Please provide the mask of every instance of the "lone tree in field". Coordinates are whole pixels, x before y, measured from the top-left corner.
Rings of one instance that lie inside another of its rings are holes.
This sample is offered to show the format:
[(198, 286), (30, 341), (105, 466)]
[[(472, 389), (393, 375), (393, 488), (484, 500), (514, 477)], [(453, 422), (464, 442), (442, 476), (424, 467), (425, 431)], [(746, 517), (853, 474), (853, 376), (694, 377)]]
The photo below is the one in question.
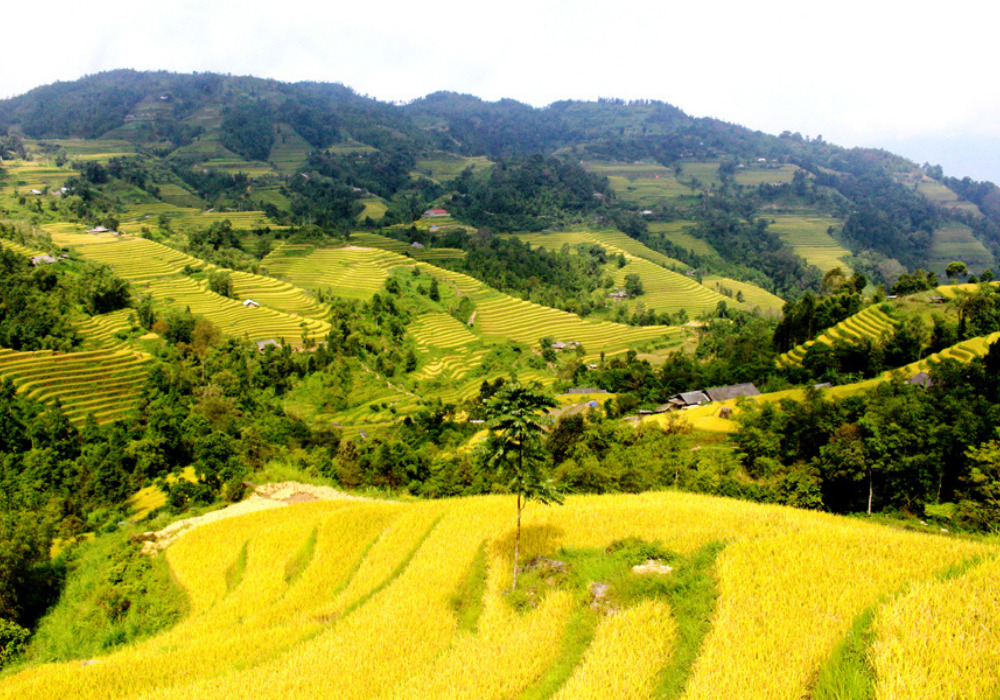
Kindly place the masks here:
[(514, 549), (514, 561), (512, 591), (516, 589), (521, 531), (521, 514), (527, 500), (534, 499), (544, 503), (562, 503), (561, 497), (543, 476), (544, 448), (541, 436), (543, 428), (539, 421), (546, 408), (558, 405), (536, 385), (522, 385), (517, 382), (507, 382), (486, 401), (487, 425), (490, 433), (485, 452), (487, 464), (517, 497), (517, 525)]

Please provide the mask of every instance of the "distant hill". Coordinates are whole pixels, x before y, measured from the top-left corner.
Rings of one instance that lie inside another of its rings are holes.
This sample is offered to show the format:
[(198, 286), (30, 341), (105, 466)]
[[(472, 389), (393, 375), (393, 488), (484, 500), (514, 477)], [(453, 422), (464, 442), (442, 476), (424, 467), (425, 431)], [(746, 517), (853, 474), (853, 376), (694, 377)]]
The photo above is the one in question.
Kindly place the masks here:
[[(285, 83), (251, 77), (117, 70), (41, 87), (0, 103), (0, 130), (36, 141), (75, 139), (127, 141), (144, 154), (206, 169), (250, 175), (253, 200), (325, 225), (355, 217), (357, 211), (387, 213), (389, 223), (402, 223), (422, 206), (448, 201), (456, 193), (449, 180), (409, 180), (422, 169), (454, 179), (464, 158), (485, 178), (479, 163), (533, 155), (553, 156), (628, 180), (615, 189), (614, 209), (665, 221), (694, 217), (713, 229), (732, 228), (735, 220), (770, 220), (780, 213), (787, 232), (766, 245), (788, 257), (803, 255), (801, 270), (816, 261), (817, 232), (787, 220), (799, 216), (835, 221), (823, 245), (841, 257), (822, 259), (821, 270), (840, 263), (887, 284), (903, 268), (943, 268), (949, 256), (962, 257), (976, 274), (992, 265), (1000, 249), (1000, 193), (993, 184), (944, 177), (939, 168), (924, 169), (904, 158), (876, 149), (846, 149), (789, 131), (775, 136), (714, 119), (691, 117), (675, 106), (655, 101), (561, 101), (539, 109), (507, 98), (493, 103), (468, 94), (437, 92), (402, 106), (363, 97), (344, 85), (317, 82)], [(301, 202), (318, 198), (314, 185), (282, 180), (315, 168), (331, 187), (348, 186), (323, 212)], [(774, 263), (742, 257), (729, 262), (758, 270), (775, 283), (774, 291), (791, 290)], [(648, 181), (613, 174), (638, 163), (664, 169), (647, 173)], [(213, 204), (211, 189), (188, 178), (193, 194)], [(362, 198), (371, 191), (384, 200), (384, 206), (366, 200), (358, 210), (345, 201)], [(748, 274), (730, 270), (713, 271), (751, 281)], [(810, 278), (801, 271), (791, 272), (808, 287)], [(516, 183), (524, 196), (532, 183)], [(645, 181), (653, 188), (636, 198)], [(626, 231), (623, 215), (615, 223)], [(474, 202), (464, 209), (482, 211)], [(716, 240), (729, 235), (715, 230)], [(694, 258), (682, 262), (698, 267)]]

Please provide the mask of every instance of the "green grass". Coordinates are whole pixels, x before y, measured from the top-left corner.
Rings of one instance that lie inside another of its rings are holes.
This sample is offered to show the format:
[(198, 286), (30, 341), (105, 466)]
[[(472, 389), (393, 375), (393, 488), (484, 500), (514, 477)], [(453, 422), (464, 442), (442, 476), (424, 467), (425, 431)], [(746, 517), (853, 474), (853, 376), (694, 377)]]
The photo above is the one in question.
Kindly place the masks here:
[[(601, 613), (590, 606), (590, 585), (598, 581), (610, 586), (602, 607), (608, 610), (623, 609), (649, 598), (665, 600), (672, 609), (677, 625), (677, 640), (668, 665), (662, 670), (654, 698), (672, 698), (681, 696), (703, 640), (709, 631), (718, 595), (714, 571), (715, 560), (724, 543), (713, 543), (686, 556), (666, 550), (656, 544), (634, 539), (617, 541), (605, 549), (561, 549), (551, 557), (566, 566), (562, 573), (543, 568), (524, 572), (519, 576), (518, 590), (508, 595), (508, 602), (517, 609), (530, 610), (553, 588), (573, 590), (580, 601), (580, 608), (571, 620), (561, 641), (561, 652), (558, 659), (538, 682), (521, 696), (533, 700), (551, 697), (570, 677), (582, 658), (594, 635)], [(655, 558), (673, 568), (666, 575), (637, 575), (630, 568)]]
[(478, 631), (478, 623), (484, 609), (484, 597), (486, 589), (487, 579), (486, 542), (484, 541), (480, 546), (476, 556), (470, 565), (458, 587), (450, 599), (450, 604), (457, 617), (459, 629), (474, 634)]
[[(810, 696), (814, 700), (869, 700), (875, 697), (875, 672), (869, 660), (870, 651), (875, 638), (873, 625), (877, 611), (885, 601), (884, 597), (879, 603), (868, 608), (855, 618), (851, 629), (835, 648), (820, 670)], [(981, 562), (982, 558), (977, 556), (939, 572), (935, 579), (945, 582), (962, 576)]]
[(317, 538), (317, 528), (314, 528), (306, 539), (290, 560), (286, 563), (284, 578), (287, 585), (293, 582), (305, 571), (314, 555)]
[(28, 651), (28, 659), (33, 663), (60, 661), (100, 656), (120, 646), (132, 643), (165, 629), (180, 620), (188, 611), (188, 601), (183, 589), (174, 581), (164, 557), (151, 558), (140, 553), (140, 544), (128, 541), (136, 529), (131, 528), (110, 534), (106, 534), (82, 544), (69, 556), (69, 574), (58, 602), (41, 621)]
[(245, 541), (236, 557), (230, 566), (226, 569), (225, 574), (226, 588), (227, 592), (232, 592), (237, 588), (242, 580), (246, 567), (248, 555), (248, 541)]

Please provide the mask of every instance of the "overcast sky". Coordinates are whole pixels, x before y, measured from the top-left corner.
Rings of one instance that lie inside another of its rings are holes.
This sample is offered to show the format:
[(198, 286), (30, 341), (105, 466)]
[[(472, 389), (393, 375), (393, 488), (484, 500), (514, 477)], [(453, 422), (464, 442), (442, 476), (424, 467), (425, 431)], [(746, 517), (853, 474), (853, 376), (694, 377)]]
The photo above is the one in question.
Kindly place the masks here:
[(831, 3), (785, 0), (579, 1), (511, 0), (483, 4), (468, 0), (290, 2), (186, 0), (142, 4), (132, 0), (56, 0), (42, 3), (16, 2), (4, 8), (0, 64), (0, 98), (16, 95), (40, 85), (116, 68), (210, 71), (281, 79), (339, 82), (382, 100), (409, 100), (437, 90), (468, 92), (489, 100), (510, 97), (539, 107), (560, 99), (649, 98), (670, 102), (693, 116), (712, 116), (775, 134), (786, 129), (840, 144), (885, 147), (917, 161), (943, 164), (947, 174), (1000, 181), (1000, 81), (995, 80), (995, 33), (1000, 10), (981, 0), (956, 0), (924, 12), (921, 3), (843, 0)]

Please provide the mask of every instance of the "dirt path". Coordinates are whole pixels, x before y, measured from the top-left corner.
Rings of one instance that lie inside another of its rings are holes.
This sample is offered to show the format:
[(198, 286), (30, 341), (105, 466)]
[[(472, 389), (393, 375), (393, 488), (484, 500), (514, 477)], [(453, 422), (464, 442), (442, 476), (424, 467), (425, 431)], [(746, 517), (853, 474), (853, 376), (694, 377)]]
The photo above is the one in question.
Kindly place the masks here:
[(365, 501), (372, 499), (351, 495), (329, 487), (304, 484), (296, 482), (267, 483), (256, 488), (249, 498), (216, 511), (210, 512), (200, 516), (179, 520), (156, 532), (147, 532), (140, 536), (145, 542), (142, 552), (154, 556), (185, 534), (196, 528), (209, 523), (263, 510), (285, 507), (292, 504), (322, 500), (342, 500)]

